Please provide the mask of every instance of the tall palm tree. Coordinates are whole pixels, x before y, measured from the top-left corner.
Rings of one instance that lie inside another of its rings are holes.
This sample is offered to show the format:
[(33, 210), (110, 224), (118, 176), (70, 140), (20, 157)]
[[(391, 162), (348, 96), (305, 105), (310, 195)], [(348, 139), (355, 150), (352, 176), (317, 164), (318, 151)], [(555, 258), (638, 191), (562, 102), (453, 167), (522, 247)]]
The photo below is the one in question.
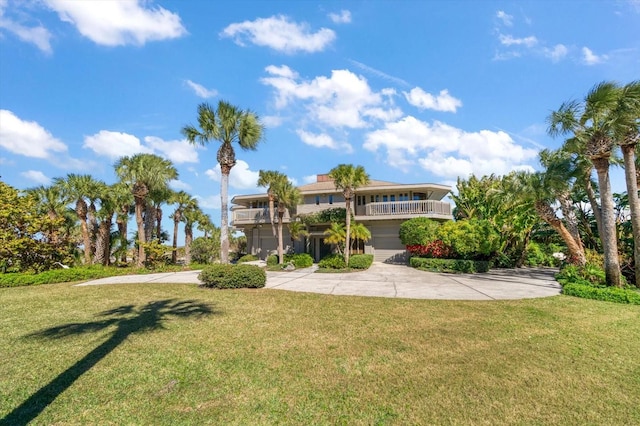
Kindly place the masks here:
[(350, 228), (352, 204), (352, 200), (355, 195), (355, 191), (360, 187), (367, 185), (371, 181), (363, 166), (354, 166), (351, 164), (341, 164), (333, 168), (329, 173), (329, 177), (332, 179), (337, 190), (342, 190), (345, 199), (346, 213), (346, 227), (345, 232), (346, 238), (345, 247), (348, 247), (345, 251), (345, 263), (349, 265)]
[(110, 261), (111, 247), (111, 230), (113, 222), (113, 217), (118, 206), (117, 194), (112, 186), (101, 183), (97, 197), (99, 201), (100, 206), (95, 215), (98, 221), (98, 226), (95, 244), (95, 254), (94, 261), (96, 264), (109, 265)]
[[(34, 196), (42, 213), (46, 214), (52, 220), (54, 220), (65, 216), (67, 205), (69, 201), (64, 195), (60, 187), (55, 185), (45, 186), (41, 185), (27, 190), (27, 193)], [(59, 235), (59, 229), (51, 229), (47, 237), (54, 245), (58, 245)]]
[(274, 188), (284, 183), (287, 179), (286, 175), (277, 171), (265, 170), (260, 170), (257, 186), (267, 188), (267, 192), (269, 207), (269, 216), (273, 234), (275, 238), (277, 235), (274, 217), (275, 215), (275, 201)]
[(178, 177), (178, 172), (171, 162), (156, 155), (150, 154), (137, 154), (131, 157), (123, 157), (119, 159), (115, 166), (115, 171), (118, 176), (130, 189), (134, 198), (136, 222), (138, 230), (137, 234), (138, 238), (138, 247), (137, 266), (142, 267), (146, 260), (146, 254), (144, 248), (144, 243), (147, 242), (145, 228), (143, 213), (148, 205), (150, 192), (163, 189), (167, 187), (169, 181)]
[(126, 184), (122, 182), (118, 182), (111, 186), (117, 204), (115, 212), (116, 216), (117, 236), (119, 248), (120, 261), (123, 263), (127, 263), (127, 253), (130, 242), (128, 239), (128, 223), (130, 215), (132, 211), (134, 201), (132, 192)]
[(221, 169), (221, 263), (228, 263), (229, 244), (228, 223), (228, 184), (230, 171), (236, 163), (234, 143), (244, 150), (255, 150), (263, 137), (263, 127), (257, 115), (250, 111), (244, 111), (224, 101), (220, 101), (216, 110), (206, 103), (200, 104), (198, 108), (198, 122), (200, 130), (192, 125), (183, 126), (182, 132), (190, 143), (195, 144), (206, 145), (213, 140), (218, 140), (221, 144), (217, 152), (217, 160)]
[(636, 150), (640, 143), (640, 80), (628, 84), (621, 88), (617, 107), (615, 113), (618, 124), (616, 128), (616, 140), (622, 151), (624, 162), (625, 176), (634, 242), (635, 286), (640, 287), (640, 200), (638, 196), (638, 173), (640, 169), (636, 169)]
[(602, 82), (593, 87), (586, 96), (583, 102), (570, 101), (562, 104), (558, 110), (551, 113), (548, 119), (549, 125), (548, 133), (553, 136), (560, 134), (572, 133), (576, 139), (584, 142), (584, 152), (596, 169), (601, 200), (602, 230), (601, 238), (604, 252), (604, 266), (607, 284), (613, 286), (621, 286), (621, 274), (619, 261), (613, 198), (610, 181), (609, 170), (614, 141), (616, 121), (613, 116), (619, 97), (619, 88), (617, 84), (612, 82)]
[(83, 175), (72, 174), (68, 174), (66, 178), (58, 178), (54, 179), (54, 185), (60, 188), (64, 195), (75, 203), (75, 211), (80, 222), (84, 251), (84, 264), (92, 264), (92, 245), (89, 218), (89, 205), (88, 201), (95, 199), (98, 187), (97, 181), (91, 176), (87, 174)]
[(279, 264), (284, 264), (283, 241), (283, 222), (285, 214), (288, 210), (292, 219), (295, 215), (296, 209), (302, 198), (299, 189), (296, 187), (289, 181), (285, 177), (284, 181), (277, 184), (273, 189), (274, 196), (277, 201), (278, 221), (277, 225), (278, 243), (278, 252)]
[(173, 238), (172, 263), (177, 263), (177, 248), (178, 226), (182, 219), (183, 212), (187, 209), (190, 209), (197, 206), (197, 200), (185, 191), (179, 191), (173, 193), (169, 199), (169, 203), (175, 205), (175, 209), (172, 215), (174, 223)]

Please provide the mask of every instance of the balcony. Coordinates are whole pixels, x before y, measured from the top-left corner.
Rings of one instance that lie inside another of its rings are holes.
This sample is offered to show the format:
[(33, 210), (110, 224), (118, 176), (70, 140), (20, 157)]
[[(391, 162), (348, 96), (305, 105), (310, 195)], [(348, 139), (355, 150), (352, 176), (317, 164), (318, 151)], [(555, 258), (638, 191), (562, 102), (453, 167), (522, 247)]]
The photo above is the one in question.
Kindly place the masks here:
[(416, 200), (412, 201), (380, 202), (371, 203), (365, 206), (365, 216), (422, 216), (444, 218), (451, 218), (452, 212), (452, 205), (446, 202), (431, 200)]
[[(256, 224), (269, 223), (269, 208), (252, 208), (250, 209), (242, 209), (233, 211), (233, 217), (232, 221), (234, 226), (246, 224)], [(287, 211), (284, 216), (284, 221), (289, 221), (289, 215)], [(277, 220), (277, 212), (275, 212), (275, 220)]]

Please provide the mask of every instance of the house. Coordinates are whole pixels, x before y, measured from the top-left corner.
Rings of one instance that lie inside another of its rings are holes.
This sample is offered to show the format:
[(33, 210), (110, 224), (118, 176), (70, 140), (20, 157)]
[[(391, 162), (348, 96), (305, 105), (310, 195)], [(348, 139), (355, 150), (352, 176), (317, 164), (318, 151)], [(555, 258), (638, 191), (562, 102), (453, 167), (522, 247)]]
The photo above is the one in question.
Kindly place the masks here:
[[(399, 238), (399, 228), (402, 222), (408, 219), (421, 216), (443, 221), (452, 219), (452, 204), (441, 200), (452, 190), (449, 186), (436, 184), (400, 184), (372, 179), (368, 185), (358, 188), (352, 202), (352, 211), (356, 222), (361, 223), (368, 228), (373, 238), (365, 243), (360, 242), (359, 252), (374, 254), (374, 261), (385, 262), (405, 261), (406, 257), (406, 250)], [(273, 234), (270, 224), (267, 193), (254, 195), (237, 195), (232, 200), (232, 225), (247, 236), (247, 251), (264, 259), (277, 250), (277, 239)], [(327, 174), (319, 174), (316, 182), (299, 187), (303, 200), (297, 209), (297, 215), (306, 215), (332, 208), (345, 208), (345, 202), (342, 192), (336, 189), (334, 183)], [(309, 225), (309, 236), (300, 241), (292, 241), (286, 225), (283, 229), (283, 239), (285, 251), (292, 249), (296, 252), (309, 252), (317, 261), (332, 251), (332, 247), (324, 243), (324, 232), (329, 226), (328, 222)], [(288, 213), (284, 217), (284, 224), (291, 222)]]

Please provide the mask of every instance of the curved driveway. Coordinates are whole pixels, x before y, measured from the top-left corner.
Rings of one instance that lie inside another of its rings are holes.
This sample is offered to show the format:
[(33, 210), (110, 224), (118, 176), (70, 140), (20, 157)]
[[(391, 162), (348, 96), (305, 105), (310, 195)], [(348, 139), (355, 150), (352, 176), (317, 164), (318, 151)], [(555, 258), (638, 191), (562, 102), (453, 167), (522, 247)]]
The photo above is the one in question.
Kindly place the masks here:
[[(267, 272), (267, 288), (293, 291), (341, 295), (351, 295), (381, 297), (423, 299), (468, 300), (516, 299), (546, 297), (560, 294), (561, 287), (554, 279), (555, 269), (535, 268), (496, 270), (480, 274), (453, 274), (435, 273), (420, 271), (407, 266), (374, 263), (369, 270), (352, 273), (314, 273), (312, 268), (298, 270), (290, 272)], [(199, 283), (197, 276), (199, 271), (112, 277), (95, 280), (80, 284), (79, 286), (106, 284), (159, 283)]]

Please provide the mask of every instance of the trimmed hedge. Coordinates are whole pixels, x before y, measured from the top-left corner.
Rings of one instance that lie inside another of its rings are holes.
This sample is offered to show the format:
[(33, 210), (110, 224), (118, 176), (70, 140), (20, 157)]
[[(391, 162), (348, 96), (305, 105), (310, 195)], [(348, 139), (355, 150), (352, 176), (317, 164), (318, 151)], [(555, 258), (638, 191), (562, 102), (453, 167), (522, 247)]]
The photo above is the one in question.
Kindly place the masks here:
[(428, 258), (412, 257), (410, 260), (410, 266), (420, 269), (424, 269), (435, 272), (473, 273), (478, 272), (487, 272), (490, 268), (490, 263), (486, 261), (463, 260), (457, 259), (440, 259)]
[(13, 287), (37, 285), (90, 280), (131, 273), (131, 269), (126, 269), (108, 268), (101, 266), (91, 266), (89, 267), (79, 267), (75, 268), (50, 270), (36, 274), (24, 273), (12, 273), (0, 274), (0, 287)]
[(331, 254), (326, 256), (318, 262), (318, 267), (322, 269), (345, 269), (347, 265), (346, 264), (342, 255), (336, 254)]
[(356, 269), (360, 269), (364, 270), (369, 268), (373, 262), (374, 256), (370, 254), (355, 254), (350, 256), (349, 261), (349, 268)]
[(247, 255), (244, 255), (237, 260), (237, 263), (242, 263), (252, 261), (256, 261), (260, 259), (255, 255), (249, 254), (245, 254)]
[(640, 293), (636, 290), (617, 288), (619, 287), (606, 287), (604, 288), (591, 286), (591, 285), (576, 283), (571, 283), (563, 285), (562, 293), (571, 296), (617, 303), (640, 305)]
[(292, 262), (296, 268), (307, 268), (313, 266), (313, 259), (311, 255), (307, 253), (297, 253), (299, 254), (287, 255), (285, 257), (285, 263)]
[(243, 265), (218, 264), (208, 266), (202, 270), (198, 277), (201, 282), (203, 287), (223, 289), (236, 288), (261, 288), (265, 286), (266, 282), (266, 272), (261, 268), (254, 265)]

